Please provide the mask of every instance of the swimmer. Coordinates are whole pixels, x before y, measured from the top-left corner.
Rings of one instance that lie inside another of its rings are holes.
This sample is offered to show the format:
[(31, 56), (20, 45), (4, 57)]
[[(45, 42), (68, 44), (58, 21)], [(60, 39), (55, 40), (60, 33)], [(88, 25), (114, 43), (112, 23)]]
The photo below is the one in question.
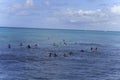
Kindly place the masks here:
[(55, 43), (53, 43), (54, 48), (55, 47), (59, 47), (59, 45)]
[(8, 48), (11, 48), (11, 46), (12, 45), (8, 44)]
[(30, 44), (29, 46), (28, 44), (27, 48), (31, 48)]
[(69, 55), (72, 55), (73, 53), (74, 52), (69, 52)]
[(63, 41), (64, 42), (65, 42), (64, 38)]
[(20, 46), (23, 46), (22, 42), (21, 44), (20, 42)]
[(35, 46), (38, 46), (36, 43)]
[(65, 43), (64, 41), (64, 45), (67, 45), (66, 41)]
[(97, 50), (97, 47), (94, 49)]
[(91, 52), (93, 50), (92, 46), (91, 48)]
[(62, 56), (67, 57), (69, 57), (65, 54)]
[(56, 46), (56, 43), (53, 43), (53, 46)]
[(77, 42), (73, 43), (76, 44), (77, 44)]
[(81, 52), (86, 52), (83, 50), (81, 50)]
[(57, 57), (57, 55), (58, 54), (54, 53), (54, 57)]
[(49, 53), (45, 54), (45, 56), (46, 58), (51, 57), (52, 57), (52, 53)]
[(49, 53), (49, 57), (52, 57), (52, 53)]

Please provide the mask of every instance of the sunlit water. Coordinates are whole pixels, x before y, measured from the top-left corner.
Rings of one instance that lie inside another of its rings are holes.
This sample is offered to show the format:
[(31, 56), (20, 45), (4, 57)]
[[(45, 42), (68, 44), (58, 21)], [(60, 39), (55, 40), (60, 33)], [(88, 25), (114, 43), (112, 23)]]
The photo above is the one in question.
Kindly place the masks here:
[[(113, 32), (93, 31), (70, 30), (60, 30), (40, 29), (30, 29), (4, 28), (0, 28), (0, 80), (120, 80), (120, 32)], [(56, 53), (57, 57), (51, 56), (53, 57), (48, 57), (48, 53)], [(95, 50), (91, 51), (90, 49), (91, 47), (96, 48), (97, 46), (98, 50), (97, 51)], [(29, 43), (32, 49), (28, 49), (27, 46)], [(8, 48), (8, 44), (11, 44), (11, 49)], [(23, 43), (23, 46), (19, 46), (20, 43)], [(70, 52), (73, 52), (73, 55), (69, 55)], [(86, 52), (81, 52), (82, 48)], [(66, 54), (67, 56), (65, 57), (62, 55)], [(35, 46), (36, 43), (39, 46)], [(64, 43), (65, 41), (66, 45)]]

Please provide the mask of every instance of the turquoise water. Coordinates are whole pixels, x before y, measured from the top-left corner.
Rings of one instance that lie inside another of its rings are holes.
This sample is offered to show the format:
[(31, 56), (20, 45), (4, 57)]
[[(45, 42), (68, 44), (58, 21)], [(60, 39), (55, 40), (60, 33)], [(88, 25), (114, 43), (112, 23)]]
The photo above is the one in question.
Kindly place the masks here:
[[(120, 78), (120, 67), (119, 69), (120, 63), (120, 53), (119, 55), (120, 49), (120, 32), (104, 31), (95, 31), (75, 30), (62, 30), (54, 29), (56, 30), (50, 29), (36, 29), (16, 28), (0, 28), (0, 80), (119, 80)], [(48, 53), (55, 53), (59, 56), (55, 57), (47, 57)], [(96, 51), (91, 51), (90, 49), (91, 47), (96, 48), (97, 46), (98, 50)], [(29, 43), (32, 49), (28, 49), (27, 46)], [(11, 44), (11, 49), (8, 48), (8, 44)], [(73, 54), (69, 56), (69, 51), (70, 53), (72, 50)], [(81, 49), (85, 50), (85, 52), (80, 52)], [(23, 43), (23, 46), (19, 46), (20, 43)], [(66, 53), (67, 57), (62, 56)], [(39, 46), (35, 46), (36, 43)], [(66, 44), (63, 43), (65, 42)]]

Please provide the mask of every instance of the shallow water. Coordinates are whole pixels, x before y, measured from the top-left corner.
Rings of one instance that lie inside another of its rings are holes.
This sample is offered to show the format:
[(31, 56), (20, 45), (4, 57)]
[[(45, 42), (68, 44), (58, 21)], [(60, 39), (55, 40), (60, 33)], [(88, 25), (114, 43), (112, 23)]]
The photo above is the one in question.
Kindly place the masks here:
[[(120, 33), (116, 32), (104, 32), (90, 31), (60, 30), (54, 30), (34, 29), (23, 29), (5, 28), (1, 28), (0, 31), (0, 61), (0, 80), (119, 80), (120, 78), (120, 54), (119, 43), (120, 43), (118, 39), (120, 39), (119, 35)], [(50, 57), (46, 56), (51, 52), (51, 53), (55, 53), (59, 56), (57, 57)], [(92, 47), (96, 47), (99, 49), (96, 51), (91, 51), (90, 48)], [(27, 49), (26, 47), (29, 43), (31, 45), (31, 49)], [(10, 42), (11, 46), (11, 49), (8, 49), (7, 46)], [(24, 43), (22, 47), (18, 46), (21, 42)], [(81, 48), (85, 50), (85, 52), (80, 52)], [(64, 45), (63, 38), (67, 44), (68, 45)], [(72, 50), (73, 54), (69, 56), (69, 51), (70, 53)], [(63, 54), (67, 54), (67, 57), (64, 57)], [(34, 46), (37, 42), (38, 46)], [(57, 45), (58, 46), (53, 46), (53, 44)]]

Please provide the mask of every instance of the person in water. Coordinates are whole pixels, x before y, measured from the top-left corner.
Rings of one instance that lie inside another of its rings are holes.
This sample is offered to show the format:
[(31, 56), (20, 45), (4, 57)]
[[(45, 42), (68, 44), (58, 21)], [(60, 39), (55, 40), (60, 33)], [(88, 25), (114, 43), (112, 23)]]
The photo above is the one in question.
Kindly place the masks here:
[(29, 45), (26, 47), (30, 49), (32, 47)]
[(23, 46), (22, 42), (21, 44), (20, 42), (20, 46)]
[(38, 46), (36, 43), (35, 46)]
[(49, 53), (49, 57), (52, 57), (52, 53)]
[(53, 43), (54, 48), (55, 47), (59, 47), (59, 45), (55, 43)]
[(69, 55), (75, 54), (72, 52), (73, 51), (69, 52)]
[(62, 56), (67, 57), (69, 57), (65, 54)]
[(91, 51), (96, 51), (97, 50), (97, 46), (96, 48), (91, 48)]
[(11, 46), (12, 45), (8, 44), (8, 48), (11, 48)]
[(97, 47), (94, 49), (97, 50)]
[(58, 56), (55, 52), (54, 55), (54, 57), (57, 57)]
[(83, 50), (81, 50), (81, 52), (86, 52)]
[(64, 42), (65, 42), (64, 38), (63, 41)]
[(92, 46), (91, 48), (91, 52), (93, 50)]
[(65, 43), (64, 41), (64, 45), (67, 45), (66, 41)]

